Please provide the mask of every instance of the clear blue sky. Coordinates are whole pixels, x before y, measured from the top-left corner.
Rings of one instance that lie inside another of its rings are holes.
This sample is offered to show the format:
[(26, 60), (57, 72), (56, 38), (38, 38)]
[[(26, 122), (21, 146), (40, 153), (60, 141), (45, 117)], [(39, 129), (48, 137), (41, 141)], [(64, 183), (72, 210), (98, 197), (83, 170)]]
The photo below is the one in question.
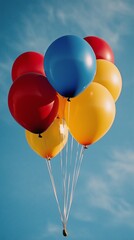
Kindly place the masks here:
[(134, 4), (133, 0), (99, 0), (90, 1), (88, 0), (54, 0), (34, 0), (12, 1), (8, 0), (2, 1), (0, 1), (0, 131), (1, 135), (0, 142), (0, 240), (53, 240), (62, 239), (61, 231), (62, 229), (59, 215), (53, 194), (45, 162), (30, 149), (26, 141), (24, 129), (16, 123), (9, 113), (7, 102), (8, 91), (12, 83), (11, 76), (11, 71), (12, 65), (16, 57), (22, 53), (28, 51), (36, 51), (44, 54), (50, 43), (60, 36), (68, 34), (78, 35), (83, 38), (87, 36), (94, 35), (98, 36), (106, 40), (111, 46), (115, 55), (115, 64), (121, 72), (123, 81), (123, 88), (119, 99), (116, 104), (117, 112), (115, 120), (113, 125), (109, 132), (99, 141), (88, 149), (85, 153), (82, 168), (75, 195), (68, 224), (69, 235), (69, 239), (86, 240), (134, 240), (134, 59), (134, 30), (133, 26), (134, 20)]

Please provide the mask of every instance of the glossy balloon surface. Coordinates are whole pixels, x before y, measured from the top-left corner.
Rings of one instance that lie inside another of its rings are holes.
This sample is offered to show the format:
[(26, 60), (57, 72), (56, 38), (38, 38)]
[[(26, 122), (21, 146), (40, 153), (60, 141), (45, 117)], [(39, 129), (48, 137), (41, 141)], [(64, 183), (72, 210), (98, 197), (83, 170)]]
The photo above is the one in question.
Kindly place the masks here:
[(50, 159), (56, 156), (64, 147), (68, 139), (68, 128), (66, 124), (63, 120), (56, 118), (49, 128), (44, 132), (40, 135), (42, 136), (40, 137), (36, 134), (34, 134), (28, 131), (25, 131), (26, 135), (26, 138), (28, 143), (32, 149), (33, 150), (42, 157), (48, 159)]
[(14, 62), (12, 67), (12, 71), (11, 73), (13, 82), (14, 81), (21, 76), (28, 73), (36, 73), (41, 74), (45, 76), (44, 67), (44, 58), (43, 54), (36, 52), (28, 51), (30, 52), (25, 52), (18, 56)]
[(117, 67), (112, 63), (108, 61), (104, 60), (97, 60), (97, 69), (95, 77), (93, 81), (101, 84), (109, 90), (109, 91), (112, 95), (115, 101), (119, 98), (122, 88), (122, 78), (120, 73)]
[(63, 117), (64, 119), (65, 104), (66, 106), (67, 100), (67, 99), (59, 94), (57, 94), (59, 102), (58, 113), (57, 112), (57, 117), (62, 119)]
[(92, 49), (86, 41), (79, 37), (72, 35), (68, 35), (59, 38), (54, 41), (48, 48), (45, 54), (45, 58), (44, 65), (46, 75), (50, 83), (60, 95), (71, 98), (77, 95), (85, 89), (93, 79), (96, 71), (96, 60), (95, 55)]
[(84, 92), (79, 95), (71, 100), (71, 102), (66, 104), (65, 113), (65, 119), (69, 128), (69, 130), (73, 136), (76, 140), (76, 141), (85, 146), (95, 143), (97, 141), (106, 134), (106, 133), (110, 128), (114, 120), (115, 116), (115, 103), (112, 96), (107, 89), (103, 86), (97, 83), (91, 83)]
[(112, 49), (110, 45), (103, 39), (96, 36), (88, 36), (84, 38), (90, 45), (92, 48), (96, 56), (96, 59), (104, 59), (106, 60), (114, 63), (114, 54)]
[(10, 89), (8, 97), (8, 101), (9, 109), (12, 115), (17, 122), (26, 129), (34, 133), (39, 133), (45, 131), (50, 125), (53, 121), (57, 114), (58, 108), (58, 100), (56, 92), (52, 87), (44, 76), (31, 73), (33, 74), (28, 74), (21, 76), (18, 80), (14, 81)]

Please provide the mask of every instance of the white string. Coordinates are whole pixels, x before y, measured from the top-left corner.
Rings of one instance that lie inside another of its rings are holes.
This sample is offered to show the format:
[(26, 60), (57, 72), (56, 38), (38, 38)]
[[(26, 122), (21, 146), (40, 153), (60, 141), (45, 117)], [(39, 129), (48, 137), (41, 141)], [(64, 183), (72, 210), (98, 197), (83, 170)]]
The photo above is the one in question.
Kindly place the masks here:
[(46, 160), (47, 165), (49, 174), (50, 176), (51, 181), (53, 189), (54, 194), (57, 204), (61, 219), (62, 223), (63, 222), (63, 218), (60, 206), (58, 198), (55, 184), (54, 179), (52, 172), (51, 164), (50, 160)]
[(72, 185), (71, 189), (70, 200), (68, 210), (67, 217), (67, 221), (70, 213), (70, 211), (72, 204), (73, 198), (75, 189), (78, 179), (80, 171), (81, 163), (82, 163), (82, 159), (81, 155), (82, 157), (81, 153), (83, 148), (82, 146), (81, 151), (79, 155), (79, 143), (77, 146), (77, 153), (76, 155), (74, 168), (73, 175)]
[[(77, 146), (77, 150), (75, 149), (74, 148), (74, 140), (72, 136), (71, 140), (71, 144), (67, 143), (70, 141), (67, 141), (64, 152), (60, 150), (60, 164), (62, 181), (62, 185), (63, 203), (63, 208), (61, 211), (61, 203), (59, 203), (59, 201), (55, 183), (53, 174), (52, 170), (51, 161), (47, 160), (46, 161), (53, 189), (55, 198), (56, 200), (61, 219), (62, 223), (65, 228), (69, 217), (70, 211), (72, 204), (73, 199), (75, 190), (79, 176), (80, 172), (81, 164), (82, 164), (84, 148), (82, 145), (81, 149), (79, 149), (80, 145), (78, 142)], [(68, 121), (69, 123), (70, 105), (70, 104), (68, 104)], [(64, 128), (64, 118), (62, 121)], [(60, 133), (58, 137), (61, 137)]]
[(71, 137), (71, 141), (70, 152), (70, 156), (71, 157), (67, 156), (68, 160), (68, 168), (69, 172), (68, 170), (67, 185), (67, 192), (66, 207), (68, 213), (69, 204), (69, 202), (71, 191), (71, 176), (73, 165), (72, 157), (73, 155), (73, 145), (74, 141), (73, 137)]
[(66, 219), (67, 207), (66, 209), (67, 205), (67, 184), (68, 170), (68, 143), (67, 141), (66, 148), (66, 157), (64, 169), (65, 170), (64, 173), (64, 180), (63, 178), (64, 184), (64, 217), (66, 223)]
[[(73, 166), (73, 169), (69, 169), (70, 172), (68, 176), (68, 178), (66, 181), (65, 177), (67, 178), (66, 172), (64, 171), (64, 167), (62, 153), (61, 156), (61, 168), (63, 180), (63, 196), (64, 200), (63, 207), (63, 213), (62, 213), (59, 201), (55, 184), (54, 177), (52, 171), (51, 161), (50, 160), (46, 160), (47, 165), (53, 189), (54, 194), (57, 204), (63, 226), (66, 226), (69, 216), (71, 208), (75, 190), (79, 176), (80, 172), (81, 165), (82, 163), (84, 150), (83, 145), (80, 150), (79, 148), (80, 144), (78, 142), (77, 147), (76, 157), (75, 160), (70, 162), (68, 158), (67, 157), (68, 161), (64, 163), (66, 164), (64, 165), (68, 165), (72, 168)], [(71, 144), (72, 151), (73, 151), (73, 144)], [(72, 182), (71, 184), (71, 180), (72, 178)], [(64, 204), (66, 203), (67, 205)], [(72, 154), (71, 152), (70, 154)], [(68, 154), (68, 151), (67, 152)]]
[(74, 167), (72, 175), (72, 184), (71, 189), (70, 198), (69, 209), (70, 207), (71, 201), (73, 193), (74, 180), (75, 180), (76, 171), (78, 158), (79, 146), (79, 142), (77, 145), (77, 150), (76, 157), (74, 163)]
[[(62, 192), (63, 198), (63, 225), (65, 224), (66, 220), (66, 211), (65, 207), (66, 197), (65, 199), (66, 194), (66, 190), (65, 175), (65, 171), (66, 173), (65, 167), (65, 163), (67, 160), (66, 158), (64, 162), (63, 159), (63, 151), (60, 151), (60, 166), (61, 170), (62, 184), (63, 182), (61, 192)], [(65, 121), (66, 120), (62, 119), (63, 128), (65, 127), (64, 125)], [(63, 138), (63, 135), (62, 136)]]
[[(82, 146), (81, 148), (79, 160), (77, 168), (77, 171), (75, 176), (77, 177), (75, 177), (74, 190), (72, 191), (76, 191), (75, 190), (77, 183), (80, 173), (81, 166), (84, 154), (84, 147)], [(73, 194), (74, 194), (74, 193), (73, 192)]]
[[(67, 222), (67, 211), (68, 199), (69, 183), (70, 179), (69, 181), (70, 178), (68, 172), (68, 161), (69, 163), (68, 159), (69, 161), (68, 157), (69, 159), (68, 147), (69, 145), (68, 140), (65, 148), (66, 154), (66, 159), (64, 169), (63, 179), (64, 191), (64, 205), (63, 209), (64, 219), (65, 225)], [(68, 111), (67, 116), (69, 122), (70, 108), (70, 102), (68, 102)]]

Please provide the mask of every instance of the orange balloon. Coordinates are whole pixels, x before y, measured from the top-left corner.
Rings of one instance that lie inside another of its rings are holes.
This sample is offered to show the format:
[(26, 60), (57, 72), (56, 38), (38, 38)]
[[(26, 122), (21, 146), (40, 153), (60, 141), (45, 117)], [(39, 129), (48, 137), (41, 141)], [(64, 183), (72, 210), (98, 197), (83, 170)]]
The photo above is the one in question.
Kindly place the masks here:
[(100, 84), (93, 82), (83, 91), (83, 92), (76, 97), (71, 99), (71, 103), (67, 102), (65, 109), (65, 119), (69, 128), (70, 132), (72, 135), (76, 140), (76, 141), (85, 146), (89, 145), (94, 143), (104, 136), (108, 130), (109, 130), (113, 123), (115, 116), (116, 109), (115, 108), (115, 104), (114, 100), (112, 96), (106, 88)]
[(59, 94), (57, 94), (59, 102), (59, 105), (57, 117), (62, 119), (63, 117), (64, 119), (64, 113), (65, 107), (67, 100), (67, 99)]
[(68, 139), (68, 128), (64, 120), (62, 120), (58, 118), (56, 118), (52, 124), (50, 126), (45, 132), (41, 133), (41, 137), (40, 138), (38, 134), (34, 134), (31, 132), (26, 130), (25, 133), (27, 142), (32, 149), (33, 150), (39, 155), (44, 158), (49, 159), (50, 159), (56, 156), (64, 147)]
[(112, 95), (116, 102), (119, 97), (121, 92), (122, 86), (122, 78), (120, 73), (118, 69), (112, 62), (105, 60), (100, 59), (98, 60), (97, 61), (97, 65), (96, 74), (94, 78), (93, 82), (96, 82), (101, 84), (109, 90), (109, 91)]

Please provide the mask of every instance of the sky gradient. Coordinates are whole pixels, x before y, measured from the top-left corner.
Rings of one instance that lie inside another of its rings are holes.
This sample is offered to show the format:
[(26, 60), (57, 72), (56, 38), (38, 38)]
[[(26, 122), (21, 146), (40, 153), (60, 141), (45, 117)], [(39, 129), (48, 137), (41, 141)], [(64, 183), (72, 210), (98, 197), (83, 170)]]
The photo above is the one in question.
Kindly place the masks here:
[[(99, 141), (88, 148), (85, 152), (80, 175), (68, 223), (69, 239), (86, 240), (134, 240), (134, 110), (134, 75), (133, 58), (134, 50), (133, 46), (134, 40), (133, 21), (134, 23), (134, 2), (131, 0), (127, 1), (123, 0), (98, 0), (90, 1), (86, 0), (80, 1), (66, 0), (40, 0), (6, 1), (0, 1), (0, 27), (1, 31), (0, 36), (0, 130), (1, 134), (0, 147), (1, 154), (0, 161), (0, 239), (3, 240), (51, 240), (62, 239), (62, 228), (47, 169), (44, 159), (35, 154), (29, 147), (25, 138), (25, 132), (23, 128), (15, 122), (10, 113), (8, 108), (7, 99), (9, 90), (12, 83), (11, 76), (11, 70), (14, 60), (22, 53), (28, 51), (35, 51), (45, 54), (46, 50), (51, 43), (57, 38), (67, 34), (72, 34), (84, 38), (84, 37), (94, 35), (102, 38), (108, 42), (113, 50), (115, 58), (115, 64), (118, 68), (122, 76), (123, 84), (122, 92), (116, 104), (116, 117), (113, 125), (108, 133)], [(54, 160), (54, 166), (57, 172), (56, 163), (58, 156)]]

